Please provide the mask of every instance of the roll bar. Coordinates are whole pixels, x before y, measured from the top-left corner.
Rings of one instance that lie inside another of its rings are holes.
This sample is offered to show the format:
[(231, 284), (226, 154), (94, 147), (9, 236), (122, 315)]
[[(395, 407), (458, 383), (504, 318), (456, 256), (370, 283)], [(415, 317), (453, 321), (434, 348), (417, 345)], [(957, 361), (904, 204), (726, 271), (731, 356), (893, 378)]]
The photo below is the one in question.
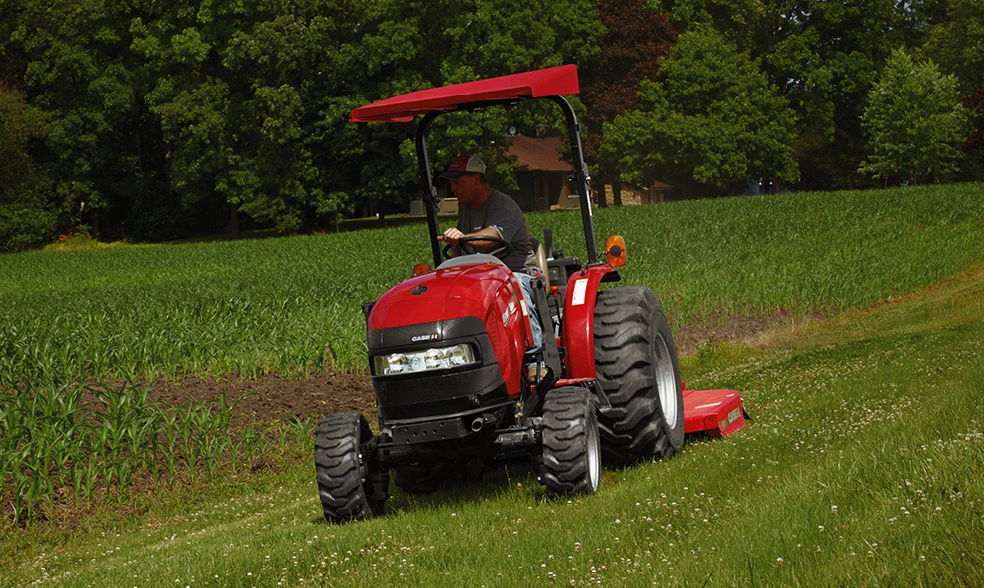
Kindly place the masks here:
[(422, 187), (435, 266), (444, 261), (438, 239), (439, 229), (437, 214), (439, 205), (439, 197), (433, 181), (425, 133), (433, 120), (443, 113), (464, 110), (475, 110), (494, 105), (507, 105), (530, 99), (547, 99), (558, 105), (564, 113), (573, 159), (573, 177), (579, 199), (589, 266), (599, 263), (591, 206), (590, 175), (583, 154), (579, 124), (572, 106), (564, 95), (579, 94), (579, 84), (575, 65), (567, 65), (419, 91), (390, 98), (357, 108), (352, 113), (350, 122), (410, 122), (418, 115), (424, 115), (417, 126), (415, 139), (421, 187)]

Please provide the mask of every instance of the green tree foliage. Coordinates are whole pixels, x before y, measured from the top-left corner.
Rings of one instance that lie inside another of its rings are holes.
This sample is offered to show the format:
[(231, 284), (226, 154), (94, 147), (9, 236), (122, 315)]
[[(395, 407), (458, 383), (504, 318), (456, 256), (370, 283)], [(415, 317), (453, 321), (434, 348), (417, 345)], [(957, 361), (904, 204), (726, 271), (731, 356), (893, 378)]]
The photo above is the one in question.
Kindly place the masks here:
[(760, 29), (767, 14), (781, 12), (782, 7), (774, 7), (772, 2), (768, 6), (760, 0), (662, 0), (654, 3), (667, 17), (681, 33), (694, 28), (711, 27), (742, 51), (751, 49), (750, 45), (756, 37), (755, 32)]
[[(733, 192), (743, 176), (789, 180), (796, 175), (778, 141), (792, 147), (801, 174), (800, 187), (820, 189), (852, 186), (872, 181), (857, 171), (864, 153), (861, 120), (875, 76), (895, 47), (933, 59), (945, 74), (956, 75), (968, 106), (980, 105), (983, 9), (977, 0), (900, 1), (750, 0), (602, 0), (257, 0), (146, 2), (4, 0), (0, 5), (0, 79), (6, 105), (32, 120), (30, 139), (3, 147), (20, 158), (0, 173), (19, 174), (16, 186), (8, 178), (0, 213), (34, 236), (20, 241), (29, 244), (84, 224), (112, 238), (169, 239), (242, 227), (274, 227), (285, 233), (323, 226), (339, 215), (402, 211), (418, 192), (410, 124), (348, 124), (352, 108), (403, 92), (567, 63), (578, 64), (585, 104), (572, 100), (587, 128), (586, 141), (596, 176), (646, 177), (685, 184), (694, 195)], [(435, 168), (463, 149), (480, 149), (502, 176), (495, 181), (508, 187), (510, 168), (502, 140), (509, 126), (534, 137), (561, 132), (553, 105), (488, 110), (475, 116), (438, 118), (431, 136)], [(707, 36), (712, 30), (741, 62), (715, 85), (691, 72), (705, 87), (671, 88), (657, 65), (673, 41), (674, 30)], [(618, 151), (644, 141), (627, 135), (604, 136), (604, 124), (624, 112), (650, 120), (655, 112), (678, 113), (659, 122), (693, 125), (701, 111), (684, 109), (681, 98), (697, 99), (694, 108), (728, 106), (700, 114), (727, 133), (685, 140), (681, 129), (651, 131), (681, 139), (673, 155)], [(984, 133), (982, 121), (966, 143), (972, 149)], [(736, 87), (760, 91), (741, 100), (731, 94)], [(735, 81), (761, 77), (760, 69), (772, 86)], [(793, 137), (787, 131), (789, 106), (796, 114)], [(649, 106), (632, 113), (639, 98)], [(740, 158), (732, 145), (744, 142)], [(635, 170), (617, 169), (632, 160)]]
[[(232, 213), (291, 232), (324, 223), (326, 217), (341, 211), (362, 214), (404, 209), (416, 192), (416, 173), (408, 143), (413, 131), (406, 125), (354, 125), (347, 122), (352, 109), (368, 102), (411, 90), (555, 65), (598, 45), (580, 43), (592, 18), (564, 18), (572, 3), (408, 2), (393, 0), (336, 1), (284, 0), (259, 3), (240, 3), (218, 9), (204, 3), (195, 11), (179, 7), (150, 20), (133, 20), (134, 47), (144, 58), (155, 84), (146, 97), (150, 110), (160, 117), (171, 187), (180, 194), (184, 206), (216, 211), (228, 206)], [(461, 130), (473, 142), (503, 135), (505, 127), (481, 117)]]
[(58, 216), (57, 204), (51, 201), (50, 185), (30, 155), (31, 144), (43, 136), (43, 117), (40, 111), (26, 103), (23, 94), (0, 86), (0, 252), (18, 251), (43, 244), (53, 236)]
[(924, 55), (930, 58), (939, 66), (942, 73), (955, 75), (958, 80), (963, 104), (971, 114), (973, 129), (965, 141), (963, 147), (967, 157), (962, 176), (967, 179), (984, 179), (984, 3), (977, 0), (949, 0), (945, 4), (945, 14), (932, 25), (928, 40), (915, 55)]
[[(600, 184), (613, 183), (616, 206), (620, 204), (620, 174), (615, 161), (608, 161), (598, 158), (599, 148), (603, 140), (603, 124), (612, 122), (619, 115), (635, 108), (638, 103), (640, 85), (643, 80), (655, 78), (660, 59), (667, 56), (676, 38), (676, 32), (663, 15), (646, 6), (643, 0), (603, 0), (598, 3), (599, 18), (606, 31), (601, 46), (601, 56), (596, 66), (586, 69), (581, 78), (583, 87), (582, 98), (587, 108), (586, 127), (588, 131), (583, 139), (585, 153)], [(605, 205), (604, 190), (599, 190), (599, 205)]]
[(164, 165), (172, 188), (180, 197), (184, 209), (228, 218), (236, 228), (240, 211), (258, 222), (269, 223), (284, 233), (298, 230), (321, 212), (334, 212), (337, 208), (327, 201), (322, 181), (313, 165), (313, 151), (304, 143), (316, 123), (324, 99), (315, 94), (319, 81), (316, 72), (325, 68), (329, 52), (317, 50), (335, 45), (331, 20), (317, 14), (310, 2), (272, 2), (266, 3), (201, 4), (194, 11), (178, 5), (151, 19), (134, 19), (129, 26), (135, 37), (134, 48), (142, 57), (152, 85), (145, 99), (149, 109), (159, 118), (167, 155)]
[(729, 2), (722, 0), (664, 0), (660, 4), (678, 29), (684, 31), (697, 26), (711, 26), (739, 49), (762, 61), (762, 68), (795, 110), (798, 120), (794, 145), (803, 188), (822, 189), (857, 187), (866, 182), (856, 169), (865, 149), (859, 119), (874, 76), (894, 48), (921, 42), (921, 28), (913, 23), (934, 16), (924, 11), (929, 3), (904, 3), (893, 0), (850, 0), (835, 2), (824, 0), (783, 0), (767, 3), (756, 0)]
[(643, 84), (639, 108), (616, 118), (615, 122), (606, 127), (606, 143), (601, 147), (605, 156), (618, 157), (624, 180), (643, 185), (658, 179), (671, 183), (684, 195), (736, 194), (750, 181), (765, 180), (769, 183), (797, 181), (798, 173), (792, 150), (795, 120), (792, 110), (759, 69), (758, 62), (741, 52), (708, 27), (681, 34), (668, 59), (663, 62), (656, 80)]
[(39, 135), (43, 121), (39, 111), (27, 104), (22, 94), (0, 86), (0, 193), (4, 194), (33, 174), (35, 166), (27, 150), (29, 141)]
[[(46, 127), (44, 145), (35, 156), (43, 165), (57, 195), (57, 208), (71, 213), (62, 215), (58, 223), (65, 231), (83, 220), (98, 227), (100, 217), (113, 218), (117, 227), (147, 212), (153, 202), (162, 198), (162, 179), (155, 164), (159, 149), (153, 120), (139, 98), (143, 89), (126, 26), (132, 14), (140, 9), (127, 3), (86, 0), (53, 3), (22, 1), (11, 2), (9, 37), (3, 40), (6, 52), (17, 63), (18, 83), (32, 105), (45, 113)], [(80, 220), (83, 207), (89, 216)]]
[(981, 65), (984, 54), (984, 2), (977, 0), (949, 0), (941, 4), (946, 8), (931, 24), (928, 39), (912, 53), (916, 55), (921, 54), (933, 60), (944, 74), (953, 74), (959, 82), (959, 92), (963, 95), (969, 95), (981, 89), (984, 84), (984, 70)]
[(923, 177), (936, 178), (955, 169), (961, 154), (959, 147), (966, 132), (966, 113), (959, 101), (956, 76), (943, 76), (932, 61), (917, 63), (903, 50), (896, 50), (871, 90), (863, 119), (865, 128), (870, 138), (871, 152), (868, 159), (860, 165), (859, 171), (877, 177), (882, 177), (887, 185), (890, 178), (900, 178), (914, 185)]

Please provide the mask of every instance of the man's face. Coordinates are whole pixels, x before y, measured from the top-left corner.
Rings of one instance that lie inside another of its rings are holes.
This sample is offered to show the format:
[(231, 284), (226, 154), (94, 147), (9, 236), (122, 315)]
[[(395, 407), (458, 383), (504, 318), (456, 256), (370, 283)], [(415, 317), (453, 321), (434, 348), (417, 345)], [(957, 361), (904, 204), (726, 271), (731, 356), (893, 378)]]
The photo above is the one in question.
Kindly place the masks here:
[(452, 192), (461, 204), (469, 205), (474, 201), (478, 192), (479, 178), (478, 174), (466, 173), (465, 174), (449, 180)]

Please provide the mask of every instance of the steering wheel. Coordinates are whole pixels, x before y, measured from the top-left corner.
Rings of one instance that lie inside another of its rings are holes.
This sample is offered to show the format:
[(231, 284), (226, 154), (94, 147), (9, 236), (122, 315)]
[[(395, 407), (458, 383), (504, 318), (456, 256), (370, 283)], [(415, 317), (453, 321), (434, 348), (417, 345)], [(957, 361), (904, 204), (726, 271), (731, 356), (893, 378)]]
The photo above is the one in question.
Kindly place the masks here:
[[(513, 248), (511, 242), (496, 236), (466, 236), (459, 239), (458, 244), (463, 254), (487, 253), (493, 255), (502, 260), (504, 260), (511, 253)], [(469, 242), (490, 241), (498, 245), (490, 251), (481, 251), (472, 246), (467, 245)], [(451, 250), (454, 246), (449, 243), (444, 247), (443, 252), (445, 258), (448, 259), (452, 257)]]

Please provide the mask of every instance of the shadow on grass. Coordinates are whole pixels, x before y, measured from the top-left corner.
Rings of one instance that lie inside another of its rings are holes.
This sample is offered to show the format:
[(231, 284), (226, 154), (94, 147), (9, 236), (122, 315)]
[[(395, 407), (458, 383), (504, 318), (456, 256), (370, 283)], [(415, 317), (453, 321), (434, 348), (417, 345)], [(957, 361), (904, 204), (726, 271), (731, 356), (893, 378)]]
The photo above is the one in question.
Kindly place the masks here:
[[(531, 464), (520, 461), (504, 463), (499, 463), (486, 468), (479, 478), (464, 479), (462, 475), (453, 475), (435, 491), (424, 493), (411, 493), (403, 491), (391, 480), (389, 488), (390, 497), (385, 504), (383, 517), (404, 514), (443, 510), (479, 503), (487, 499), (492, 499), (508, 493), (516, 500), (533, 504), (547, 499), (544, 488), (537, 482), (535, 473)], [(328, 524), (323, 517), (315, 517), (311, 522), (315, 524)]]
[(454, 476), (434, 492), (417, 494), (404, 492), (392, 483), (390, 489), (391, 497), (387, 504), (387, 512), (396, 511), (428, 510), (481, 501), (482, 499), (496, 497), (508, 492), (517, 496), (537, 500), (545, 499), (545, 490), (537, 481), (532, 465), (525, 462), (517, 461), (504, 464), (496, 464), (484, 470), (480, 478), (464, 479), (460, 476)]

